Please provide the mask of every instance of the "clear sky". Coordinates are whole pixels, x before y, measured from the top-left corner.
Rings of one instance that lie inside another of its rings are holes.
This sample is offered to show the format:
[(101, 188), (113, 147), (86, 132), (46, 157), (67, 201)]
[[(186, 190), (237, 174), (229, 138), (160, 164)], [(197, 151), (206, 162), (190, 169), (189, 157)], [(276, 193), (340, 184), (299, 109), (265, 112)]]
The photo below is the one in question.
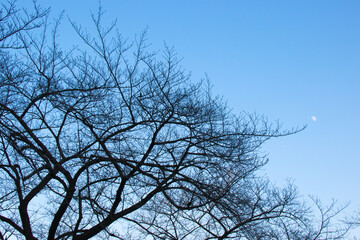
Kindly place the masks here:
[[(197, 81), (207, 73), (214, 87), (215, 93), (223, 95), (234, 112), (244, 111), (262, 114), (268, 117), (270, 121), (278, 119), (285, 127), (308, 126), (303, 132), (292, 136), (272, 140), (265, 145), (262, 151), (269, 154), (270, 161), (264, 171), (276, 184), (282, 184), (286, 178), (292, 178), (303, 195), (317, 195), (326, 202), (334, 198), (342, 202), (351, 201), (351, 209), (360, 208), (360, 106), (360, 1), (337, 0), (295, 1), (256, 1), (164, 0), (160, 1), (136, 0), (117, 1), (103, 0), (102, 5), (106, 11), (105, 22), (118, 18), (118, 30), (130, 39), (148, 27), (148, 41), (153, 49), (162, 48), (165, 42), (176, 50), (183, 59), (182, 66), (192, 72), (193, 80)], [(96, 12), (99, 2), (95, 0), (64, 0), (60, 1), (38, 0), (42, 6), (51, 6), (55, 14), (65, 9), (65, 15), (86, 28), (90, 22), (90, 10)], [(70, 44), (73, 40), (66, 34), (61, 37)], [(68, 23), (65, 17), (63, 27), (67, 31)], [(23, 0), (18, 3), (23, 4), (28, 1)]]

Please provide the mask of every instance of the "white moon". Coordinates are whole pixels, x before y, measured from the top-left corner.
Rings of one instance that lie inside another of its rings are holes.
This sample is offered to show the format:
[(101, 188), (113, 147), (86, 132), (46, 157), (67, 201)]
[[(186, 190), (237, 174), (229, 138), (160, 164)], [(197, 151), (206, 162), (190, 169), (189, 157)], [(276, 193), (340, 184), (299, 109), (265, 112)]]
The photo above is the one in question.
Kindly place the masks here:
[(316, 122), (317, 120), (316, 116), (312, 116), (311, 118), (313, 122)]

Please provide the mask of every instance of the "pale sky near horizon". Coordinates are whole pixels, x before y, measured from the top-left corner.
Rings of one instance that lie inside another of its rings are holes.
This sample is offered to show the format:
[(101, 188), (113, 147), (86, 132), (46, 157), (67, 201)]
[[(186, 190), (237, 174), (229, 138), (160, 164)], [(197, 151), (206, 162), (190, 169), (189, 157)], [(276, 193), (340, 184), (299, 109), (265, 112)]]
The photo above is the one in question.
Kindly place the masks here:
[[(342, 202), (351, 201), (351, 209), (360, 209), (360, 153), (360, 50), (360, 1), (309, 1), (213, 1), (197, 0), (169, 1), (121, 0), (117, 1), (103, 0), (102, 4), (106, 14), (104, 20), (109, 23), (113, 19), (118, 18), (118, 30), (129, 39), (148, 28), (148, 41), (153, 49), (161, 48), (166, 44), (174, 47), (179, 56), (183, 58), (182, 64), (185, 69), (192, 72), (192, 78), (196, 81), (208, 74), (215, 93), (223, 96), (229, 106), (235, 112), (255, 112), (268, 117), (269, 121), (279, 120), (287, 128), (308, 125), (305, 130), (295, 135), (271, 140), (263, 147), (262, 152), (267, 153), (270, 161), (263, 171), (275, 182), (280, 185), (287, 179), (292, 179), (302, 195), (318, 195), (324, 202), (328, 202), (333, 198)], [(99, 2), (95, 0), (61, 1), (52, 1), (38, 0), (41, 7), (50, 6), (55, 14), (65, 9), (64, 30), (68, 25), (67, 17), (87, 28), (90, 22), (90, 10), (96, 13)], [(71, 42), (66, 36), (60, 36)]]

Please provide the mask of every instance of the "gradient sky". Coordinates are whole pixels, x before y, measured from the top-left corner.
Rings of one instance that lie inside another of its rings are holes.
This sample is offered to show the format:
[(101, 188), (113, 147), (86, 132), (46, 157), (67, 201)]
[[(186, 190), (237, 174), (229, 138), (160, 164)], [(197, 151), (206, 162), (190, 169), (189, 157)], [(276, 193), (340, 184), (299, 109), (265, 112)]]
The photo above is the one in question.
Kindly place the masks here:
[[(148, 39), (152, 49), (162, 48), (165, 41), (168, 46), (173, 46), (183, 60), (182, 64), (184, 68), (192, 72), (193, 81), (198, 81), (208, 74), (216, 94), (223, 95), (234, 112), (254, 112), (267, 116), (270, 121), (279, 120), (287, 128), (308, 125), (303, 132), (287, 137), (274, 139), (265, 144), (261, 151), (268, 154), (270, 161), (263, 171), (275, 182), (280, 185), (287, 179), (292, 179), (302, 195), (317, 195), (326, 203), (333, 198), (341, 202), (352, 201), (350, 210), (360, 208), (360, 153), (360, 11), (360, 1), (332, 1), (328, 0), (306, 1), (201, 1), (179, 0), (175, 1), (103, 0), (102, 4), (106, 14), (104, 18), (106, 24), (117, 17), (119, 31), (126, 37), (132, 38), (148, 27)], [(91, 10), (96, 13), (99, 2), (94, 0), (64, 0), (60, 1), (38, 0), (41, 6), (51, 6), (55, 15), (63, 9), (66, 16), (85, 27), (89, 27)], [(64, 18), (61, 37), (65, 44), (71, 45), (73, 41), (67, 18)], [(21, 0), (20, 5), (29, 1)], [(312, 121), (312, 116), (316, 116), (316, 121)]]

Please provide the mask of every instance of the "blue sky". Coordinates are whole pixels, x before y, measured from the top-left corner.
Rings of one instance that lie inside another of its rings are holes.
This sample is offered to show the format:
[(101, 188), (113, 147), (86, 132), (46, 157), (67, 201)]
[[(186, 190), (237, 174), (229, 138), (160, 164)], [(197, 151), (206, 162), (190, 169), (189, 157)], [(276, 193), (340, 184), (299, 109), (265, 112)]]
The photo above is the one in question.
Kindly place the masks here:
[[(148, 27), (148, 38), (152, 49), (162, 48), (165, 42), (176, 50), (183, 59), (182, 64), (184, 68), (192, 72), (192, 77), (196, 82), (207, 73), (214, 87), (214, 92), (224, 97), (234, 112), (246, 111), (266, 115), (270, 121), (278, 120), (289, 128), (307, 124), (307, 128), (301, 133), (291, 136), (272, 140), (264, 145), (263, 152), (268, 154), (270, 161), (264, 171), (276, 184), (282, 184), (288, 178), (292, 178), (303, 195), (317, 195), (326, 202), (334, 198), (341, 202), (352, 201), (351, 209), (360, 208), (360, 193), (359, 189), (360, 177), (360, 107), (360, 1), (219, 1), (176, 1), (102, 0), (102, 6), (106, 10), (105, 23), (117, 18), (119, 31), (130, 39)], [(90, 10), (96, 12), (99, 2), (91, 0), (63, 1), (38, 0), (42, 6), (51, 6), (55, 14), (65, 9), (65, 16), (86, 27), (90, 22)], [(61, 37), (70, 44), (74, 41), (66, 34)], [(65, 17), (62, 31), (70, 31)], [(317, 121), (312, 121), (311, 116), (316, 116)]]

